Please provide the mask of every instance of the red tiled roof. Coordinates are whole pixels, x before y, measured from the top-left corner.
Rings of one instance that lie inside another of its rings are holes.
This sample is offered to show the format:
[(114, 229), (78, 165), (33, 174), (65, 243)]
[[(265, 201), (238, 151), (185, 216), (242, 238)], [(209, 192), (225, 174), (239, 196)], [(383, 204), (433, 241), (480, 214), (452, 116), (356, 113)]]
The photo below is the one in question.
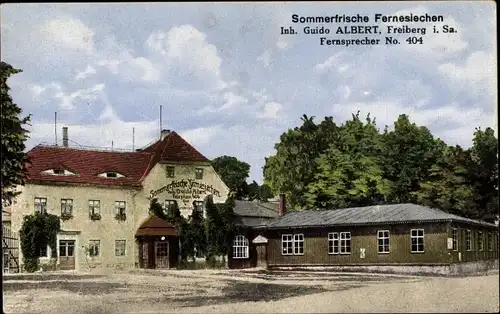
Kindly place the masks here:
[(166, 221), (154, 215), (150, 215), (141, 225), (136, 232), (136, 236), (178, 236), (174, 226)]
[(147, 152), (152, 152), (161, 153), (158, 157), (160, 161), (182, 161), (205, 162), (209, 160), (173, 130), (163, 141), (156, 142), (142, 151)]
[[(137, 152), (116, 152), (78, 149), (65, 147), (49, 146), (37, 146), (28, 152), (30, 162), (27, 166), (28, 176), (28, 182), (62, 182), (119, 186), (141, 187), (141, 182), (159, 161), (176, 161), (205, 162), (209, 160), (183, 139), (176, 132), (172, 132), (163, 139), (156, 142), (145, 149)], [(49, 169), (68, 170), (78, 175), (57, 175), (45, 174), (41, 172)], [(107, 172), (118, 172), (126, 177), (112, 178), (99, 177), (98, 175)]]

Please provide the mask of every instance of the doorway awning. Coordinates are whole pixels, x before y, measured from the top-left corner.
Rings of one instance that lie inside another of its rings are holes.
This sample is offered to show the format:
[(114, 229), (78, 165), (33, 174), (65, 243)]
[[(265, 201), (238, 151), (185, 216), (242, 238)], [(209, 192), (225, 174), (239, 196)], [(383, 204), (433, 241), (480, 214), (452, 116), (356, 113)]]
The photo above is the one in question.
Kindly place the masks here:
[(136, 237), (155, 236), (178, 236), (174, 226), (168, 222), (154, 215), (150, 215), (141, 225), (138, 229), (135, 235)]

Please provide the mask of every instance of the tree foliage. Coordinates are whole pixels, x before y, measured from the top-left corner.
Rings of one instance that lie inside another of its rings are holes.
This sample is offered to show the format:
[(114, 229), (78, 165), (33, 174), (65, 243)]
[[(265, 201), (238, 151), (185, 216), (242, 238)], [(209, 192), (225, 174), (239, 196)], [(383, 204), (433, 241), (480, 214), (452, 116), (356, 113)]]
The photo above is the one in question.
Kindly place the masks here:
[(20, 69), (15, 69), (10, 65), (2, 61), (0, 67), (1, 110), (1, 124), (2, 166), (1, 170), (2, 180), (1, 184), (2, 202), (8, 206), (19, 193), (15, 187), (24, 185), (26, 179), (25, 168), (28, 161), (25, 151), (25, 143), (28, 137), (28, 131), (23, 128), (30, 120), (30, 115), (23, 118), (20, 117), (22, 110), (13, 100), (9, 92), (10, 88), (7, 84), (7, 80), (11, 75), (22, 72)]
[(303, 116), (301, 125), (283, 133), (275, 147), (277, 152), (266, 159), (264, 170), (264, 180), (274, 193), (285, 192), (293, 208), (338, 208), (378, 204), (410, 202), (439, 208), (445, 211), (467, 217), (493, 220), (498, 213), (498, 141), (491, 128), (475, 130), (472, 148), (466, 149), (456, 146), (450, 146), (441, 140), (434, 137), (428, 129), (411, 122), (409, 117), (403, 114), (398, 117), (391, 131), (387, 125), (381, 133), (377, 127), (375, 120), (368, 115), (364, 120), (360, 119), (358, 111), (351, 119), (340, 125), (336, 124), (331, 117), (326, 117), (319, 124), (315, 123), (312, 117)]
[(33, 272), (38, 270), (39, 262), (39, 255), (42, 248), (50, 247), (53, 259), (57, 257), (57, 234), (60, 230), (60, 221), (58, 216), (45, 213), (34, 213), (36, 214), (24, 216), (22, 226), (20, 230), (20, 236), (21, 250), (23, 254), (23, 261), (24, 267), (27, 272)]
[(245, 199), (252, 200), (257, 199), (263, 201), (273, 197), (273, 192), (267, 184), (260, 185), (255, 181), (249, 184), (245, 181), (249, 178), (250, 165), (248, 163), (239, 160), (235, 157), (225, 155), (216, 158), (211, 162), (214, 169), (221, 177), (223, 181), (235, 195), (236, 199)]

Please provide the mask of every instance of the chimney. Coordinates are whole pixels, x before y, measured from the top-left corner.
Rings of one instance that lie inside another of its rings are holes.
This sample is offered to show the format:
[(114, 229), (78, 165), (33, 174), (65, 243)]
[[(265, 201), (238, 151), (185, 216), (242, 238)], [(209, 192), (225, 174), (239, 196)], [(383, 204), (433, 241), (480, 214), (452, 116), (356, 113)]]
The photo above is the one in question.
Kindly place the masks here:
[(286, 206), (285, 195), (284, 193), (280, 193), (279, 196), (279, 216), (283, 216), (286, 212)]
[(63, 127), (63, 147), (68, 147), (68, 127)]
[(161, 140), (165, 139), (165, 137), (169, 135), (171, 132), (170, 130), (164, 129), (161, 132)]

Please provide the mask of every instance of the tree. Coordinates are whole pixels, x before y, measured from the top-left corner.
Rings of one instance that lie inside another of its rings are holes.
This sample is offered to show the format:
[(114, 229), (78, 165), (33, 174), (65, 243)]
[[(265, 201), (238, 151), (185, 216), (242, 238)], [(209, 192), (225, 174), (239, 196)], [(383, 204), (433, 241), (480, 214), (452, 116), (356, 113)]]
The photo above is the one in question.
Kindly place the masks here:
[(314, 175), (317, 169), (317, 159), (329, 146), (331, 142), (336, 140), (337, 134), (337, 127), (333, 121), (333, 117), (326, 117), (319, 125), (314, 122), (314, 117), (310, 117), (303, 115), (301, 119), (302, 125), (286, 132), (281, 135), (280, 142), (275, 145), (276, 154), (266, 159), (264, 169), (264, 179), (274, 193), (285, 192), (291, 208), (301, 208), (305, 207), (307, 203), (305, 195), (308, 185), (315, 179)]
[(315, 175), (315, 180), (308, 185), (306, 195), (308, 207), (317, 208), (340, 208), (352, 206), (363, 206), (383, 203), (389, 192), (390, 182), (383, 177), (380, 154), (382, 147), (380, 136), (375, 124), (375, 120), (371, 120), (368, 114), (365, 125), (360, 119), (359, 112), (339, 128), (337, 141), (331, 143), (329, 148), (317, 158), (317, 171)]
[(471, 161), (470, 154), (459, 146), (446, 146), (445, 142), (439, 141), (442, 150), (438, 160), (435, 164), (430, 167), (428, 178), (421, 182), (419, 190), (411, 192), (416, 198), (418, 203), (423, 205), (441, 209), (447, 212), (471, 218), (477, 217), (477, 209), (474, 203), (474, 192), (468, 180), (468, 168)]
[(22, 70), (13, 68), (12, 66), (2, 61), (0, 67), (1, 101), (1, 138), (2, 166), (1, 170), (2, 180), (1, 184), (2, 198), (2, 202), (6, 205), (10, 205), (14, 199), (20, 192), (16, 191), (16, 187), (24, 185), (26, 180), (26, 165), (29, 161), (25, 152), (25, 143), (28, 138), (28, 131), (22, 127), (30, 121), (31, 115), (21, 118), (22, 109), (14, 102), (9, 93), (10, 88), (7, 84), (7, 80), (11, 75), (22, 72)]
[(415, 192), (419, 190), (420, 182), (424, 181), (428, 175), (428, 171), (436, 161), (439, 155), (439, 148), (430, 131), (424, 127), (419, 127), (414, 123), (411, 122), (408, 116), (403, 114), (399, 116), (397, 120), (394, 124), (394, 130), (389, 132), (386, 128), (382, 138), (384, 143), (383, 152), (383, 161), (385, 177), (391, 181), (391, 191), (388, 201), (397, 203), (416, 202), (414, 191)]
[(203, 210), (193, 202), (193, 208), (192, 213), (189, 218), (189, 238), (188, 245), (192, 250), (197, 252), (197, 254), (201, 255), (206, 254), (207, 248), (207, 240), (205, 226), (205, 220), (203, 216)]
[(473, 145), (470, 151), (472, 161), (469, 170), (469, 176), (475, 196), (475, 202), (478, 209), (478, 217), (493, 222), (498, 215), (499, 202), (498, 204), (498, 141), (494, 134), (494, 130), (488, 127), (483, 131), (478, 127), (474, 133)]
[(225, 229), (224, 222), (219, 212), (219, 208), (214, 204), (212, 195), (208, 195), (205, 199), (206, 223), (207, 248), (206, 257), (207, 261), (211, 261), (213, 257), (221, 254), (222, 249), (222, 245), (225, 233), (224, 231)]
[(230, 190), (235, 192), (242, 189), (246, 183), (246, 179), (249, 177), (250, 165), (247, 163), (239, 160), (235, 157), (225, 155), (216, 158), (211, 162), (212, 166), (215, 170), (221, 177), (223, 181), (228, 187)]

